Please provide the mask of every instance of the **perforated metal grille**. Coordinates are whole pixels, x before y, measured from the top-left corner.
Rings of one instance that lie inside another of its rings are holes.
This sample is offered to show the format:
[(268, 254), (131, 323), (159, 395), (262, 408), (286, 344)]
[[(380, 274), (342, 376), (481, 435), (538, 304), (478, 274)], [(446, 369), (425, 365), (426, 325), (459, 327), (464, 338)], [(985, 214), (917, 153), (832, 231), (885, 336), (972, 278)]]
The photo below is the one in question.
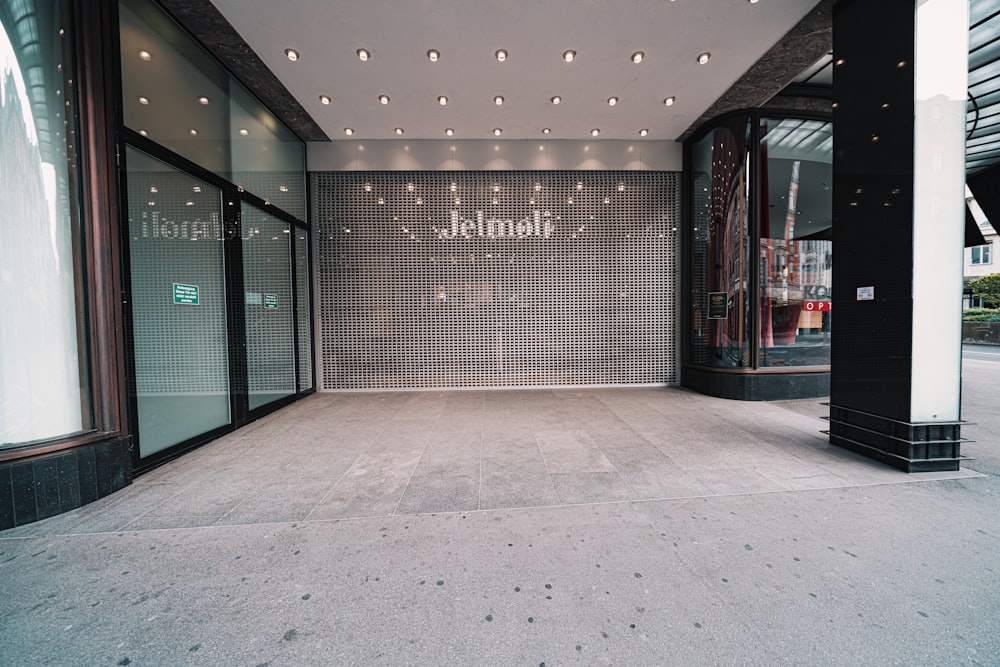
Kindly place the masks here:
[(328, 389), (649, 384), (677, 382), (676, 337), (677, 245), (679, 222), (679, 174), (662, 172), (470, 171), (462, 172), (325, 172), (312, 174), (312, 203), (317, 232), (322, 387)]

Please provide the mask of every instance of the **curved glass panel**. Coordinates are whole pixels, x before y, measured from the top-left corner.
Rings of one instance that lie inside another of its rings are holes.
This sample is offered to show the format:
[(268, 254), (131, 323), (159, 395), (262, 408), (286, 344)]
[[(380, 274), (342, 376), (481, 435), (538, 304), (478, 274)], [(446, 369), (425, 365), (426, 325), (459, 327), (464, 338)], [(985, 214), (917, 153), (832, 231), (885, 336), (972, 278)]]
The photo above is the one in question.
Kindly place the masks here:
[(702, 366), (740, 368), (750, 366), (751, 340), (749, 318), (751, 253), (748, 228), (750, 167), (750, 118), (743, 117), (723, 122), (693, 146), (691, 163), (692, 205), (690, 239), (691, 311), (690, 362)]
[(75, 152), (75, 93), (73, 89), (72, 28), (60, 2), (49, 0), (26, 0), (0, 3), (0, 447), (68, 435), (93, 427), (85, 329), (80, 229), (77, 202), (77, 168)]

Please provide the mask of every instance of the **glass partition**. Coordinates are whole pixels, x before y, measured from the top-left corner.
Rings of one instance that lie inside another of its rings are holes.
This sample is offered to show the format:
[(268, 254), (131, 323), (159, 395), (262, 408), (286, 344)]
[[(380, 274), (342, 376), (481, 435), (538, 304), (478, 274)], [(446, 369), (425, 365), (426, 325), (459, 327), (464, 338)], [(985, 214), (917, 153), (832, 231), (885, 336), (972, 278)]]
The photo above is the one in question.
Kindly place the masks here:
[(137, 402), (140, 456), (148, 456), (230, 422), (229, 365), (227, 342), (227, 313), (221, 191), (135, 149), (126, 150), (132, 339), (135, 371), (130, 388)]
[(830, 361), (830, 342), (832, 283), (832, 172), (833, 137), (831, 122), (808, 120), (762, 118), (760, 124), (761, 175), (760, 196), (760, 349), (759, 366), (829, 365)]
[(124, 121), (126, 126), (208, 170), (220, 175), (258, 197), (300, 219), (305, 219), (304, 145), (241, 84), (185, 32), (149, 0), (123, 0), (120, 5), (121, 52)]
[(294, 312), (292, 281), (290, 225), (245, 203), (242, 208), (242, 253), (245, 296), (245, 318), (249, 409), (253, 409), (296, 392), (296, 367), (295, 363)]
[(708, 367), (742, 368), (750, 365), (751, 331), (749, 316), (751, 258), (749, 228), (750, 138), (751, 126), (749, 117), (740, 117), (721, 124), (693, 145), (691, 156), (691, 217), (690, 234), (691, 326), (689, 355), (692, 363)]
[[(833, 129), (830, 121), (762, 116), (759, 112), (746, 112), (718, 120), (688, 144), (689, 193), (688, 247), (689, 271), (689, 295), (687, 363), (691, 366), (727, 371), (787, 368), (790, 372), (819, 373), (830, 364), (832, 310), (832, 177)], [(767, 390), (759, 383), (746, 391), (756, 396), (776, 395), (779, 380), (772, 380)]]
[(135, 370), (134, 396), (139, 428), (139, 468), (206, 439), (224, 427), (234, 428), (312, 388), (308, 237), (306, 224), (304, 144), (192, 37), (152, 0), (120, 0), (120, 14), (124, 136), (127, 160), (132, 345), (131, 354)]
[(313, 388), (312, 353), (312, 338), (310, 298), (310, 261), (307, 231), (303, 229), (295, 229), (295, 264), (296, 276), (297, 314), (299, 365), (299, 391)]

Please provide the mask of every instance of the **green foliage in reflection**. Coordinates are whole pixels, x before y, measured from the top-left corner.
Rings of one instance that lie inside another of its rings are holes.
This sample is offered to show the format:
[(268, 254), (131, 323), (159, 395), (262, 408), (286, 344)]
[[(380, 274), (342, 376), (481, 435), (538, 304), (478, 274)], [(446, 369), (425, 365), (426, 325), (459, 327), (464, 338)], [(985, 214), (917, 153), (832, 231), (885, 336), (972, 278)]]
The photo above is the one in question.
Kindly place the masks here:
[(968, 309), (963, 311), (963, 321), (968, 322), (1000, 322), (1000, 309), (984, 308)]
[(973, 294), (993, 306), (1000, 306), (1000, 273), (994, 273), (970, 281), (969, 287)]

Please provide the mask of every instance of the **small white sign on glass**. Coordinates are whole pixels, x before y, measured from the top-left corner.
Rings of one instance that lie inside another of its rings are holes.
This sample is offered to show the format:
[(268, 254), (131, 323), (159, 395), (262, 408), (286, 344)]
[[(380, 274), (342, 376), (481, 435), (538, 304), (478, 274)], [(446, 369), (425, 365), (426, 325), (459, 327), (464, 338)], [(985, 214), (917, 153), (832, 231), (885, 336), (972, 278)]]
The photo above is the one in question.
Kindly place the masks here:
[(857, 287), (857, 301), (865, 301), (874, 300), (874, 286), (867, 286), (863, 287)]

